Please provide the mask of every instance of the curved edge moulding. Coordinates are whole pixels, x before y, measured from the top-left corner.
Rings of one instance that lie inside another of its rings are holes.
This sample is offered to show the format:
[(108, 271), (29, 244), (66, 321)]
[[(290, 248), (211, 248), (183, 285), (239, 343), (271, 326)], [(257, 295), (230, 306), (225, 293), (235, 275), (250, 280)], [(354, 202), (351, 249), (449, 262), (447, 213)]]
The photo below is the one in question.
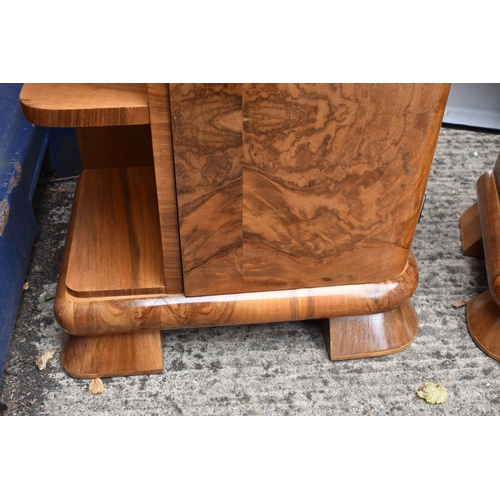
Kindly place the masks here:
[(370, 284), (338, 286), (282, 291), (247, 293), (199, 297), (186, 297), (182, 294), (115, 297), (84, 299), (72, 296), (64, 285), (67, 266), (67, 255), (64, 259), (54, 308), (57, 321), (70, 334), (83, 336), (126, 332), (130, 330), (175, 329), (224, 325), (248, 324), (364, 315), (381, 313), (397, 308), (410, 299), (416, 289), (418, 281), (418, 271), (415, 259), (411, 252), (405, 270), (394, 280)]

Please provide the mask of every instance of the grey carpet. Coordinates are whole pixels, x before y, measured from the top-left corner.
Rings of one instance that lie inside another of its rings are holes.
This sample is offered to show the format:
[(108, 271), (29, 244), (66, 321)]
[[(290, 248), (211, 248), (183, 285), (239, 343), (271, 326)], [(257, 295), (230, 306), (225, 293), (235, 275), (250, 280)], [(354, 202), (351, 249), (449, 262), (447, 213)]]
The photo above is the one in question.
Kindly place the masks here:
[[(49, 362), (46, 370), (40, 371), (35, 364), (36, 356), (49, 349), (59, 349), (61, 332), (53, 316), (51, 295), (55, 289), (75, 182), (39, 182), (35, 203), (40, 234), (35, 244), (28, 279), (31, 286), (24, 293), (0, 390), (0, 400), (8, 405), (7, 415), (500, 415), (500, 363), (486, 356), (474, 344), (467, 331), (464, 308), (455, 309), (451, 304), (460, 299), (469, 300), (486, 289), (484, 262), (461, 254), (459, 216), (476, 200), (475, 183), (481, 173), (492, 168), (500, 150), (500, 134), (442, 128), (427, 189), (426, 205), (413, 242), (413, 249), (420, 271), (419, 287), (413, 299), (419, 318), (419, 333), (414, 343), (403, 352), (386, 357), (338, 362), (328, 360), (318, 322), (297, 322), (248, 326), (193, 329), (164, 333), (164, 374), (104, 380), (106, 393), (94, 396), (88, 389), (88, 381), (72, 379), (63, 370), (57, 355)], [(449, 392), (448, 400), (443, 405), (429, 405), (416, 396), (417, 389), (426, 381), (443, 384)]]

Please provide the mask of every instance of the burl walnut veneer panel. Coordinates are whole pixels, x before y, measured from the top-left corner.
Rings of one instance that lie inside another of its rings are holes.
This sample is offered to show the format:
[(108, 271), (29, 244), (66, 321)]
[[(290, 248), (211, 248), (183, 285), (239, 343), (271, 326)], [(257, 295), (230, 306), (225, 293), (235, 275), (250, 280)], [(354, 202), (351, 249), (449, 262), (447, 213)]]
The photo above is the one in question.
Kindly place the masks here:
[(244, 291), (242, 251), (243, 239), (243, 195), (242, 112), (242, 86), (238, 84), (208, 85), (189, 84), (170, 84), (170, 93), (175, 169), (184, 288), (185, 296), (199, 296), (207, 294), (235, 293)]
[(190, 296), (378, 282), (398, 276), (405, 267), (424, 193), (449, 89), (446, 84), (194, 84), (190, 85), (170, 84), (174, 153), (185, 295)]

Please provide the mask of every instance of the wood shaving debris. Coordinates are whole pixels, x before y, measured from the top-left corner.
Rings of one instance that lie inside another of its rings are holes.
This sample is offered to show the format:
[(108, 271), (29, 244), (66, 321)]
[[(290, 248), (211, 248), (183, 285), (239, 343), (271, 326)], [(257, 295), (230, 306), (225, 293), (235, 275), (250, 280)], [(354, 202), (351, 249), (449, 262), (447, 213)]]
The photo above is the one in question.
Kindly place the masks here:
[(92, 380), (92, 381), (89, 385), (89, 391), (93, 393), (94, 394), (100, 394), (104, 393), (106, 389), (105, 388), (103, 382), (98, 378)]
[(465, 306), (466, 306), (467, 302), (463, 300), (459, 300), (453, 303), (453, 305), (454, 308), (459, 308)]
[(22, 290), (29, 290), (29, 283), (27, 280), (23, 285)]
[(434, 370), (436, 369), (431, 365), (429, 363), (428, 367), (429, 369)]
[(46, 369), (47, 363), (54, 355), (57, 351), (58, 350), (48, 350), (43, 353), (38, 357), (36, 358), (35, 362), (40, 371)]

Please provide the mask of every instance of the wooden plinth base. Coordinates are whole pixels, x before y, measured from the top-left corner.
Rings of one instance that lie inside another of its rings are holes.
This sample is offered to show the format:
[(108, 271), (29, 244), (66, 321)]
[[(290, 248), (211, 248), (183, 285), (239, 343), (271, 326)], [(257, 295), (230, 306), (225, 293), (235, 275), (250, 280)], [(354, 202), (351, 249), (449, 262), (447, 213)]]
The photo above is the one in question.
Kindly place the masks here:
[(486, 354), (496, 360), (500, 362), (500, 307), (493, 298), (490, 292), (486, 291), (468, 302), (466, 307), (467, 311), (467, 320), (469, 332), (472, 338), (479, 348)]
[(147, 331), (145, 332), (130, 332), (113, 335), (102, 335), (87, 337), (78, 337), (65, 334), (61, 351), (61, 360), (64, 368), (69, 375), (76, 378), (102, 378), (120, 376), (151, 374), (162, 373), (162, 352), (160, 331)]
[(322, 330), (329, 356), (331, 361), (381, 356), (398, 352), (408, 347), (416, 337), (418, 326), (418, 319), (414, 307), (409, 301), (399, 307), (383, 313), (360, 316), (332, 318), (321, 320)]

